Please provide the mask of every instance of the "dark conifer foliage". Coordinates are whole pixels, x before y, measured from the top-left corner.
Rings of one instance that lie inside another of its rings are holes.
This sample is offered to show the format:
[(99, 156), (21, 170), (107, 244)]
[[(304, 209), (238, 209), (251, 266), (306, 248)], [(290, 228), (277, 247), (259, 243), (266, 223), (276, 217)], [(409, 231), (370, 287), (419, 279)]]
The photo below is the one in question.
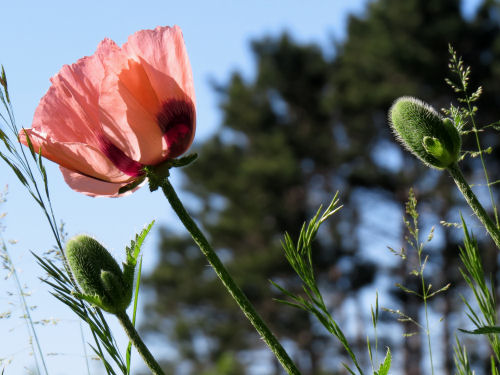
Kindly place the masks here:
[[(192, 210), (228, 268), (266, 321), (289, 348), (304, 374), (337, 374), (346, 358), (340, 347), (304, 313), (272, 301), (281, 295), (268, 283), (269, 278), (292, 289), (299, 284), (284, 256), (279, 242), (286, 230), (295, 239), (302, 224), (339, 189), (343, 208), (322, 230), (314, 252), (317, 275), (335, 317), (352, 328), (345, 330), (362, 357), (366, 351), (366, 336), (372, 334), (369, 318), (370, 306), (360, 291), (380, 289), (382, 306), (402, 309), (410, 315), (420, 315), (420, 302), (405, 293), (381, 291), (380, 280), (385, 278), (411, 286), (411, 255), (406, 263), (396, 262), (384, 246), (403, 243), (403, 230), (400, 218), (409, 187), (414, 186), (422, 210), (432, 208), (434, 222), (457, 219), (458, 208), (471, 217), (447, 175), (427, 168), (395, 144), (387, 123), (387, 111), (394, 99), (402, 95), (415, 95), (439, 108), (448, 107), (454, 95), (443, 79), (450, 76), (447, 65), (449, 42), (473, 69), (471, 85), (483, 84), (486, 91), (478, 104), (480, 124), (500, 119), (500, 9), (495, 1), (485, 1), (471, 20), (463, 18), (459, 0), (381, 0), (370, 2), (363, 15), (349, 17), (347, 39), (336, 44), (334, 58), (327, 58), (318, 45), (296, 43), (290, 35), (266, 38), (252, 42), (257, 74), (246, 80), (238, 71), (216, 87), (223, 119), (215, 135), (198, 146), (199, 159), (185, 170), (185, 190), (196, 197)], [(282, 373), (243, 316), (230, 299), (190, 238), (184, 233), (163, 229), (158, 265), (143, 281), (151, 294), (143, 330), (169, 339), (178, 352), (178, 359), (169, 363), (176, 374), (229, 375), (249, 374), (254, 366), (271, 366), (268, 374)], [(456, 270), (459, 233), (442, 228), (443, 240), (432, 247), (429, 269), (434, 271), (429, 276), (433, 286), (451, 282), (454, 289), (434, 300), (430, 309), (446, 318), (434, 331), (443, 348), (437, 356), (443, 358), (440, 373), (451, 374), (451, 352), (454, 333), (464, 308), (459, 299), (461, 279)], [(403, 330), (414, 331), (414, 327), (400, 325), (393, 316), (384, 316), (384, 328), (379, 330), (381, 346), (392, 344), (393, 357), (403, 358), (403, 374), (423, 374), (422, 336), (402, 339)], [(492, 181), (500, 179), (498, 147), (487, 158)], [(496, 146), (499, 137), (483, 133), (485, 146)], [(378, 244), (378, 256), (366, 255), (366, 243)], [(485, 240), (481, 247), (495, 259), (493, 245)], [(463, 164), (468, 171), (478, 160), (466, 159)], [(388, 212), (399, 208), (401, 213), (394, 222)], [(491, 261), (490, 271), (496, 271), (496, 260)], [(464, 149), (473, 149), (471, 142), (465, 142)], [(373, 209), (378, 203), (387, 209)], [(477, 361), (486, 359), (478, 352)]]

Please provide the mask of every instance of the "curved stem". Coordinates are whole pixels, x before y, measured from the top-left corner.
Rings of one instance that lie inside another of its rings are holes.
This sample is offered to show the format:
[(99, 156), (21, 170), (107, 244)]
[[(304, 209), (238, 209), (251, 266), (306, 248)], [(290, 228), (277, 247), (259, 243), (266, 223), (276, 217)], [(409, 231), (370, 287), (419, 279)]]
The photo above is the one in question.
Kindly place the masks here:
[(138, 352), (154, 375), (165, 375), (165, 374), (158, 363), (153, 356), (138, 334), (134, 326), (124, 310), (123, 312), (115, 314), (128, 336), (130, 340), (136, 348)]
[(170, 204), (183, 224), (199, 247), (228, 291), (236, 302), (242, 311), (269, 347), (288, 374), (297, 375), (301, 374), (287, 353), (267, 326), (243, 292), (236, 284), (203, 234), (184, 208), (175, 191), (169, 181), (165, 179), (161, 186), (164, 193)]
[(483, 155), (483, 149), (482, 149), (475, 121), (473, 108), (472, 107), (472, 102), (471, 98), (467, 93), (466, 81), (462, 78), (461, 80), (462, 84), (462, 90), (465, 96), (466, 104), (467, 102), (468, 111), (472, 126), (472, 129), (474, 133), (480, 159), (489, 193), (491, 203), (493, 208), (496, 226), (498, 228), (500, 228), (498, 215), (497, 208), (495, 204), (491, 187), (488, 174)]
[(451, 176), (454, 180), (457, 186), (465, 198), (467, 202), (473, 211), (482, 223), (495, 243), (498, 249), (500, 249), (500, 234), (499, 230), (490, 218), (483, 207), (480, 203), (475, 195), (472, 191), (469, 185), (465, 179), (460, 169), (456, 163), (455, 163), (448, 167), (447, 169)]

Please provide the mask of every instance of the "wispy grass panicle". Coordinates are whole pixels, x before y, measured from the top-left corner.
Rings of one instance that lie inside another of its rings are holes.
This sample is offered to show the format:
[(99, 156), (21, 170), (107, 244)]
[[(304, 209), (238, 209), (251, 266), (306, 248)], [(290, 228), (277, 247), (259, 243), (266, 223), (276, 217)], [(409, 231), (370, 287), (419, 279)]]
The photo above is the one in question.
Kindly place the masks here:
[[(423, 331), (427, 340), (431, 373), (434, 374), (434, 363), (432, 351), (432, 347), (431, 332), (429, 318), (429, 300), (439, 294), (444, 292), (449, 289), (450, 284), (447, 284), (437, 290), (433, 289), (431, 284), (426, 281), (426, 274), (425, 269), (430, 255), (424, 254), (425, 245), (429, 243), (433, 238), (434, 234), (434, 227), (432, 227), (424, 242), (421, 239), (419, 221), (419, 214), (417, 208), (417, 200), (413, 189), (410, 189), (408, 199), (405, 205), (405, 215), (403, 219), (406, 229), (408, 233), (405, 237), (407, 243), (417, 256), (417, 266), (410, 271), (410, 275), (418, 278), (420, 288), (417, 290), (411, 289), (399, 283), (395, 285), (405, 293), (413, 295), (422, 300), (424, 306), (425, 324), (420, 323), (418, 317), (406, 315), (403, 311), (391, 309), (383, 309), (398, 316), (398, 320), (404, 322), (412, 322), (417, 328), (417, 332), (405, 333), (406, 337)], [(405, 262), (407, 259), (408, 250), (403, 247), (399, 252), (389, 248), (391, 252), (400, 256)]]
[[(7, 244), (4, 239), (2, 233), (4, 229), (3, 225), (0, 222), (0, 262), (2, 266), (8, 273), (4, 279), (13, 278), (19, 300), (20, 305), (23, 312), (23, 317), (26, 323), (29, 335), (29, 341), (32, 351), (36, 369), (38, 375), (49, 374), (46, 365), (44, 356), (31, 313), (32, 308), (28, 303), (26, 297), (26, 292), (22, 285), (18, 272), (11, 257)], [(6, 201), (5, 197), (7, 190), (0, 192), (0, 205)], [(0, 212), (0, 219), (4, 217), (5, 213)]]
[[(449, 67), (454, 79), (445, 79), (458, 96), (459, 106), (444, 110), (454, 118), (456, 124), (460, 125), (462, 134), (472, 133), (477, 147), (477, 151), (466, 151), (463, 157), (479, 157), (489, 195), (491, 208), (494, 214), (494, 222), (492, 222), (463, 177), (456, 165), (451, 169), (450, 173), (469, 204), (499, 248), (500, 248), (500, 226), (497, 206), (494, 198), (493, 187), (498, 181), (491, 182), (484, 157), (493, 151), (491, 147), (483, 148), (478, 134), (490, 128), (498, 131), (500, 122), (479, 126), (476, 121), (476, 117), (478, 110), (476, 103), (482, 94), (482, 87), (470, 88), (471, 67), (465, 65), (463, 60), (450, 45), (449, 50), (450, 56)], [(469, 231), (462, 217), (462, 226), (464, 234), (464, 246), (460, 248), (460, 258), (464, 267), (460, 272), (473, 295), (477, 306), (473, 306), (469, 299), (463, 297), (463, 302), (467, 308), (467, 316), (476, 328), (472, 331), (461, 330), (470, 333), (486, 335), (492, 351), (491, 362), (491, 374), (497, 374), (500, 363), (500, 329), (497, 325), (497, 310), (496, 295), (493, 277), (487, 278), (484, 273), (481, 256), (476, 239)], [(461, 369), (460, 374), (470, 372), (465, 354), (461, 355), (460, 347), (458, 343), (455, 349), (455, 362), (459, 361), (461, 368), (457, 363), (457, 368)]]
[(482, 127), (478, 127), (475, 119), (478, 108), (475, 104), (481, 96), (483, 91), (482, 86), (476, 88), (471, 90), (469, 84), (471, 72), (470, 66), (465, 65), (463, 59), (459, 57), (453, 47), (449, 44), (449, 51), (450, 57), (448, 66), (451, 72), (455, 76), (454, 80), (447, 78), (445, 80), (458, 96), (457, 100), (463, 105), (456, 107), (451, 104), (450, 109), (443, 111), (454, 119), (455, 124), (463, 134), (470, 132), (474, 134), (477, 151), (466, 152), (465, 154), (474, 157), (479, 157), (488, 189), (491, 205), (494, 215), (496, 227), (500, 229), (499, 215), (491, 187), (491, 183), (485, 162), (484, 156), (492, 152), (491, 146), (483, 150), (479, 137), (479, 133), (485, 128), (497, 125), (498, 124), (492, 124)]
[(93, 350), (102, 361), (108, 375), (117, 375), (111, 363), (120, 369), (120, 373), (127, 374), (127, 368), (119, 352), (111, 331), (102, 312), (74, 295), (74, 291), (79, 292), (79, 288), (72, 276), (65, 258), (63, 248), (63, 233), (54, 213), (51, 198), (46, 170), (39, 150), (35, 150), (28, 137), (29, 152), (26, 152), (18, 137), (19, 131), (15, 118), (5, 70), (2, 65), (0, 75), (0, 101), (3, 107), (0, 111), (0, 147), (0, 157), (12, 170), (18, 179), (41, 208), (56, 242), (56, 251), (59, 255), (54, 259), (33, 254), (49, 277), (42, 280), (53, 288), (52, 293), (60, 300), (71, 308), (89, 327), (94, 340)]

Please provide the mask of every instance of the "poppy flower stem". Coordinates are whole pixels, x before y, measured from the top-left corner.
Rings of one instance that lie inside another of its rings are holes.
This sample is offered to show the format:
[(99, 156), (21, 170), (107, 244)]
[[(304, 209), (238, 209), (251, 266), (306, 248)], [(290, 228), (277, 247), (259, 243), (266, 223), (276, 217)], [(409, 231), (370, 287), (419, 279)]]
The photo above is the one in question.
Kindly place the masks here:
[(167, 199), (181, 221), (201, 250), (226, 288), (238, 305), (242, 311), (269, 347), (288, 374), (297, 375), (301, 374), (285, 350), (264, 322), (251, 303), (243, 292), (234, 281), (201, 231), (185, 209), (169, 181), (166, 177), (160, 185)]
[(138, 352), (154, 375), (166, 375), (162, 369), (138, 334), (128, 315), (123, 311), (115, 314), (125, 331), (130, 340), (136, 348)]
[(469, 205), (475, 214), (481, 222), (485, 227), (487, 231), (495, 243), (498, 249), (500, 249), (500, 232), (499, 228), (495, 225), (475, 195), (467, 182), (464, 177), (456, 162), (447, 168), (447, 170), (453, 179)]

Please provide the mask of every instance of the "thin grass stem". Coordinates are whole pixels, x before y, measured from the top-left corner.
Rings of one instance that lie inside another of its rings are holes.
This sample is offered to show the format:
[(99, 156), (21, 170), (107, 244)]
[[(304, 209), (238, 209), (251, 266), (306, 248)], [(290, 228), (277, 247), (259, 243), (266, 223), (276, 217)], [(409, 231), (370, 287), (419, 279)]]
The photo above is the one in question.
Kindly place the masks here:
[(88, 356), (86, 348), (86, 344), (84, 334), (82, 325), (80, 319), (79, 324), (81, 337), (82, 341), (82, 345), (84, 353), (85, 362), (86, 364), (87, 374), (90, 375), (90, 369), (88, 360)]
[(5, 253), (13, 276), (17, 287), (21, 304), (24, 311), (25, 319), (28, 325), (28, 329), (34, 340), (38, 354), (33, 353), (38, 372), (40, 373), (38, 356), (39, 357), (43, 368), (44, 372), (48, 375), (48, 371), (46, 365), (38, 336), (31, 316), (30, 309), (27, 303), (17, 271), (17, 270), (13, 263), (7, 248), (4, 243), (2, 248)]

